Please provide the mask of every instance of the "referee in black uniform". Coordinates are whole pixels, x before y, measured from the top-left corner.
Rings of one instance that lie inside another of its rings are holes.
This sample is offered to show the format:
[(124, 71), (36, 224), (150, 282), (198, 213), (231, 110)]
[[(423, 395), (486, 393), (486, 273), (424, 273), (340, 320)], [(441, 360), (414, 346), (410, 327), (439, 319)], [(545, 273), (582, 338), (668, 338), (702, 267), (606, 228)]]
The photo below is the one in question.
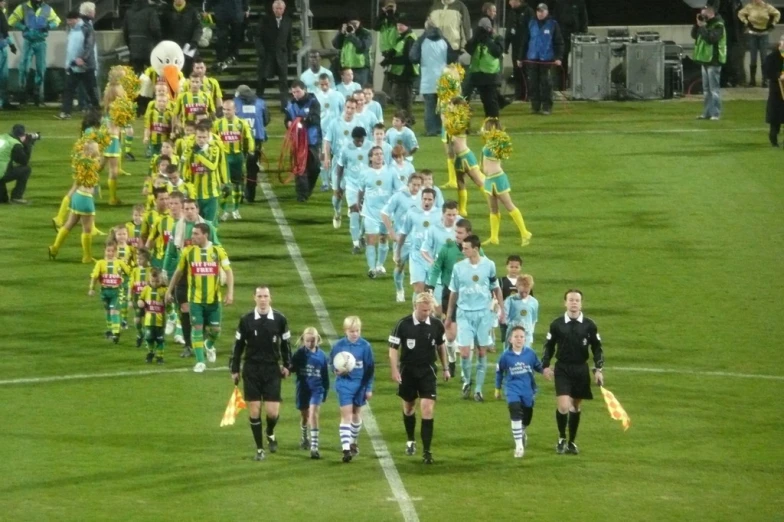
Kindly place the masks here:
[(242, 377), (244, 384), (244, 395), (248, 408), (250, 425), (257, 448), (255, 460), (259, 461), (265, 458), (262, 433), (262, 424), (260, 416), (261, 400), (265, 402), (266, 422), (266, 435), (270, 452), (275, 454), (278, 445), (273, 431), (278, 421), (281, 398), (281, 379), (288, 376), (291, 363), (290, 333), (286, 317), (271, 308), (271, 299), (269, 287), (263, 284), (255, 288), (254, 298), (256, 305), (253, 311), (243, 316), (239, 322), (233, 354), (230, 365), (235, 384), (239, 382), (240, 370), (240, 361), (244, 352), (244, 362), (242, 370)]
[(415, 455), (416, 402), (419, 397), (422, 418), (421, 433), (423, 448), (423, 461), (426, 465), (435, 463), (430, 450), (433, 433), (434, 415), (438, 369), (435, 365), (437, 354), (442, 363), (444, 380), (448, 381), (450, 376), (444, 343), (445, 331), (443, 323), (432, 315), (435, 307), (435, 301), (431, 293), (425, 292), (417, 296), (414, 313), (405, 317), (399, 321), (389, 338), (389, 354), (392, 377), (395, 382), (399, 383), (398, 394), (403, 402), (403, 421), (407, 435), (406, 455)]
[[(568, 453), (578, 455), (578, 449), (575, 440), (580, 420), (580, 407), (582, 400), (592, 400), (591, 382), (588, 366), (588, 345), (593, 353), (595, 382), (599, 387), (603, 385), (602, 367), (604, 363), (601, 339), (596, 324), (582, 313), (582, 292), (577, 289), (570, 289), (564, 294), (566, 313), (552, 322), (546, 338), (542, 360), (545, 378), (551, 380), (554, 374), (557, 400), (556, 418), (559, 434), (559, 438), (556, 449), (559, 454)], [(554, 353), (557, 360), (554, 373), (550, 365)], [(567, 422), (569, 430), (568, 445), (566, 439), (566, 432)]]

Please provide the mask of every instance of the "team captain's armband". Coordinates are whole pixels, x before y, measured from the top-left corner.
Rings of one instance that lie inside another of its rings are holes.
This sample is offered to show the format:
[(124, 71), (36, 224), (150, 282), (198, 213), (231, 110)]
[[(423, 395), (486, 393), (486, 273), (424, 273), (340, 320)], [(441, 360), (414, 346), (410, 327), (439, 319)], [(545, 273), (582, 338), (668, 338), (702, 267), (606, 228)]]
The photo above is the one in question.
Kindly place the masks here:
[(400, 338), (390, 335), (388, 339), (388, 341), (390, 345), (399, 346), (401, 341), (400, 342)]
[(289, 340), (291, 336), (290, 331), (287, 331), (281, 336), (282, 340)]

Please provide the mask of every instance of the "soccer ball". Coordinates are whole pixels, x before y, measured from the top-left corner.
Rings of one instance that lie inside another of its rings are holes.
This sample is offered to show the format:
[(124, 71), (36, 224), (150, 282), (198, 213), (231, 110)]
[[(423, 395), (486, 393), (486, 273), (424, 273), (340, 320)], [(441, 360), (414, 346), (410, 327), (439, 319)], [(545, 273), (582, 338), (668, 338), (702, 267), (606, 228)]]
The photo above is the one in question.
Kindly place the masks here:
[(333, 360), (333, 366), (335, 370), (338, 374), (344, 375), (349, 373), (355, 368), (356, 364), (356, 360), (354, 356), (349, 352), (344, 351), (336, 354)]

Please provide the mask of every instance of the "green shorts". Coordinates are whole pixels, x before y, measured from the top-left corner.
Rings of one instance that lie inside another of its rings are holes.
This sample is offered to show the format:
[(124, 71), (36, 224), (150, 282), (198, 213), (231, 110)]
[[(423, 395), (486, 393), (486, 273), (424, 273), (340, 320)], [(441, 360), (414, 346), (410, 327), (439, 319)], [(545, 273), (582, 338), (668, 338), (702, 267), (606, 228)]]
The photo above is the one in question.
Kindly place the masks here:
[(145, 326), (145, 340), (150, 343), (164, 344), (165, 328), (162, 326)]
[(209, 223), (213, 223), (216, 219), (218, 208), (218, 198), (211, 198), (207, 199), (197, 199), (197, 202), (199, 210), (199, 214)]
[(95, 206), (94, 199), (92, 194), (78, 189), (72, 196), (70, 206), (70, 211), (75, 214), (80, 215), (95, 215)]
[(120, 292), (120, 288), (102, 288), (101, 290), (100, 297), (105, 309), (108, 310), (119, 310)]
[(484, 190), (487, 195), (496, 195), (506, 193), (511, 191), (511, 187), (506, 173), (501, 172), (499, 173), (487, 176), (484, 181)]
[(162, 146), (162, 144), (152, 144), (151, 146), (150, 144), (151, 150), (153, 155), (160, 155)]
[(206, 304), (199, 304), (191, 302), (189, 305), (190, 307), (191, 326), (220, 326), (221, 320), (222, 305), (220, 303)]
[(243, 154), (227, 154), (226, 157), (230, 180), (231, 183), (238, 184), (243, 183), (243, 169), (245, 164), (245, 160)]

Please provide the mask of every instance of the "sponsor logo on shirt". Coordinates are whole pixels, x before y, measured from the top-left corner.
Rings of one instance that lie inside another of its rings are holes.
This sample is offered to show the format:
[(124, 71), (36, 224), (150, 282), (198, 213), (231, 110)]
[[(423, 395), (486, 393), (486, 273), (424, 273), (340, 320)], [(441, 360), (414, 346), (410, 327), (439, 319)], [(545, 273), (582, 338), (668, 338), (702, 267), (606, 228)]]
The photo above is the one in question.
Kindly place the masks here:
[(161, 122), (153, 122), (151, 131), (160, 134), (168, 133), (171, 129), (171, 126), (165, 123)]
[(225, 131), (220, 134), (222, 141), (227, 142), (235, 143), (240, 141), (241, 137), (240, 132), (234, 131)]
[(118, 274), (101, 274), (101, 282), (102, 286), (113, 287), (118, 287), (122, 282), (122, 277)]
[(165, 307), (164, 303), (157, 301), (150, 301), (147, 306), (147, 312), (154, 314), (160, 314), (164, 313)]
[(191, 263), (191, 271), (192, 275), (197, 276), (217, 276), (219, 273), (219, 267), (217, 262), (211, 261), (200, 261)]
[(195, 102), (193, 103), (188, 103), (184, 104), (185, 113), (189, 115), (194, 114), (198, 112), (207, 110), (207, 105), (204, 103), (199, 103)]

